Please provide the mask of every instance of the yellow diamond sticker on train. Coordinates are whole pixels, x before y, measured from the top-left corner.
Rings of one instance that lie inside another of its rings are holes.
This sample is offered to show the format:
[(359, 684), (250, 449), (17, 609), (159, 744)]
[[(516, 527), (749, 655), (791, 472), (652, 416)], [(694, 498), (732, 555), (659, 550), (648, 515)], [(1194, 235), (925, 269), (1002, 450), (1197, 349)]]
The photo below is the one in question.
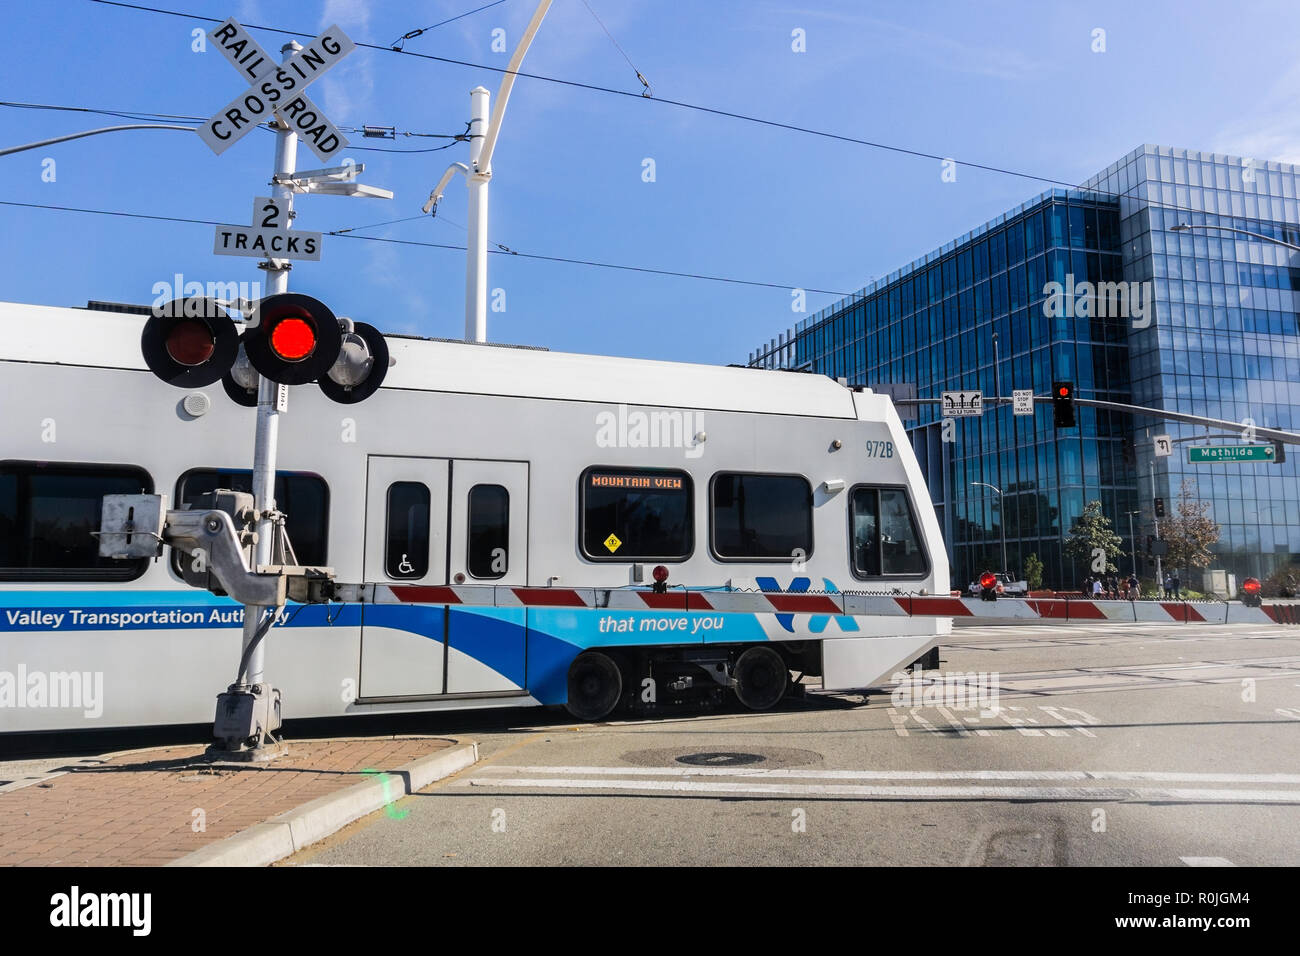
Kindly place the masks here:
[(623, 542), (614, 534), (612, 532), (603, 542), (606, 547), (611, 553), (616, 552)]

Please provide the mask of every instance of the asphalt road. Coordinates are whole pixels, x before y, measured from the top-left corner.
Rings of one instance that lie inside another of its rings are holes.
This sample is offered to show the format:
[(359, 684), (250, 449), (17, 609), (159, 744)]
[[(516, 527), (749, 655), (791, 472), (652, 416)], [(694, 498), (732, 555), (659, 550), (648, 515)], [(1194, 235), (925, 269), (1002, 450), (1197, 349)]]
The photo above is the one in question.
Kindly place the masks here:
[(946, 698), (891, 699), (890, 687), (862, 696), (812, 694), (766, 714), (724, 713), (582, 725), (554, 715), (522, 710), (485, 724), (482, 716), (454, 714), (437, 717), (436, 733), (466, 732), (480, 743), (480, 763), (347, 828), (281, 865), (848, 864), (901, 865), (1295, 865), (1300, 862), (1300, 627), (1100, 625), (962, 628), (943, 652), (942, 674), (974, 673), (974, 694), (954, 684)]

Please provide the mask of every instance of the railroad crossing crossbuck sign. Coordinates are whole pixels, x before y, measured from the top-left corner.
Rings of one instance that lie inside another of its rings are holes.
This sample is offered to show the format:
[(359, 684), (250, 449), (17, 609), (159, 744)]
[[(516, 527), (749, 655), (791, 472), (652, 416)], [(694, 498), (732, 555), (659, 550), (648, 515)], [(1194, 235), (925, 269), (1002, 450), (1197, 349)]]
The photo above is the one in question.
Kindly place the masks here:
[(232, 17), (209, 32), (208, 36), (234, 68), (253, 84), (198, 128), (201, 137), (218, 156), (262, 122), (268, 122), (273, 114), (302, 139), (322, 161), (329, 161), (347, 145), (348, 141), (303, 90), (355, 49), (355, 45), (337, 25), (332, 26), (280, 65)]

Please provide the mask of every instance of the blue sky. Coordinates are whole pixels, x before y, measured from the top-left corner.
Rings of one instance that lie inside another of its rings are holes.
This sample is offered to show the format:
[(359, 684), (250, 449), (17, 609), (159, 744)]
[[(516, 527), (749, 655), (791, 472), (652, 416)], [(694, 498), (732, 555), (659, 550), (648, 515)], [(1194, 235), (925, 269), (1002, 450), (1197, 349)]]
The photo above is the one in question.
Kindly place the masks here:
[[(767, 289), (491, 256), (488, 288), (505, 290), (505, 312), (488, 314), (491, 339), (573, 351), (722, 363), (744, 360), (751, 349), (794, 322), (789, 287), (852, 291), (1047, 188), (1043, 183), (964, 167), (963, 161), (1006, 167), (1070, 182), (1080, 181), (1144, 142), (1300, 162), (1300, 66), (1294, 55), (1300, 9), (1295, 3), (820, 3), (587, 0), (660, 96), (956, 158), (957, 180), (944, 183), (939, 162), (521, 77), (516, 85), (493, 164), (491, 240), (525, 252), (779, 283)], [(0, 40), (5, 100), (200, 115), (214, 113), (240, 91), (240, 79), (216, 50), (191, 51), (191, 29), (212, 24), (71, 0), (44, 0), (10, 8)], [(247, 223), (254, 195), (265, 194), (274, 139), (255, 132), (218, 158), (195, 135), (129, 131), (5, 157), (1, 199)], [(139, 221), (0, 206), (0, 300), (82, 306), (88, 298), (148, 303), (153, 285), (178, 273), (200, 281), (259, 280), (254, 260), (212, 256), (212, 227)], [(297, 264), (290, 285), (385, 330), (453, 337), (463, 334), (464, 252), (326, 238), (322, 262)], [(418, 133), (462, 131), (473, 85), (498, 90), (500, 74), (361, 48), (310, 89), (337, 125), (387, 125)], [(252, 0), (160, 0), (169, 9), (307, 32), (338, 22), (354, 40), (387, 44), (405, 32), (470, 10), (486, 0), (256, 2)], [(300, 197), (296, 227), (323, 232), (415, 215), (448, 162), (467, 159), (465, 144), (439, 152), (403, 155), (345, 150), (367, 167), (362, 180), (394, 190), (395, 200)], [(579, 0), (556, 0), (523, 67), (526, 71), (637, 92), (636, 75)], [(535, 8), (533, 0), (510, 0), (409, 41), (406, 49), (503, 67), (509, 55), (491, 51), (493, 29), (503, 28), (511, 50)], [(364, 232), (396, 239), (463, 244), (467, 191), (457, 179), (433, 220), (422, 219)], [(1, 108), (0, 144), (11, 145), (125, 120)], [(439, 142), (412, 138), (392, 143), (352, 136), (353, 145), (416, 150)], [(262, 46), (276, 51), (286, 36), (253, 30)], [(808, 293), (808, 313), (832, 303), (834, 295)], [(43, 159), (55, 159), (55, 182), (42, 181)], [(805, 31), (806, 52), (791, 50), (795, 29)], [(1105, 30), (1105, 53), (1092, 52), (1097, 28)], [(655, 182), (642, 181), (646, 158), (655, 160)], [(300, 166), (319, 165), (303, 147)]]

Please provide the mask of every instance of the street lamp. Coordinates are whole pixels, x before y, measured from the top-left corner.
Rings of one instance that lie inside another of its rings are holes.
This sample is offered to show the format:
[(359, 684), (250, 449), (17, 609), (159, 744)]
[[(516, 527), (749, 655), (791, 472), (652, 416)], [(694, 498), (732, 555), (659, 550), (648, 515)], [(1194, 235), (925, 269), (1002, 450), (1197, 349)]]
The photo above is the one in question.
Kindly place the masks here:
[(1003, 573), (1007, 574), (1006, 538), (1005, 515), (1005, 511), (1003, 499), (1003, 492), (996, 486), (988, 483), (980, 482), (971, 482), (971, 486), (980, 486), (992, 489), (999, 497), (999, 522), (1001, 534), (1002, 557)]
[(1285, 247), (1294, 251), (1300, 252), (1300, 247), (1266, 235), (1232, 227), (1216, 225), (1180, 223), (1171, 227), (1169, 231), (1174, 232), (1185, 232), (1194, 229), (1211, 229), (1221, 231), (1226, 231), (1246, 235), (1261, 241), (1270, 242)]

